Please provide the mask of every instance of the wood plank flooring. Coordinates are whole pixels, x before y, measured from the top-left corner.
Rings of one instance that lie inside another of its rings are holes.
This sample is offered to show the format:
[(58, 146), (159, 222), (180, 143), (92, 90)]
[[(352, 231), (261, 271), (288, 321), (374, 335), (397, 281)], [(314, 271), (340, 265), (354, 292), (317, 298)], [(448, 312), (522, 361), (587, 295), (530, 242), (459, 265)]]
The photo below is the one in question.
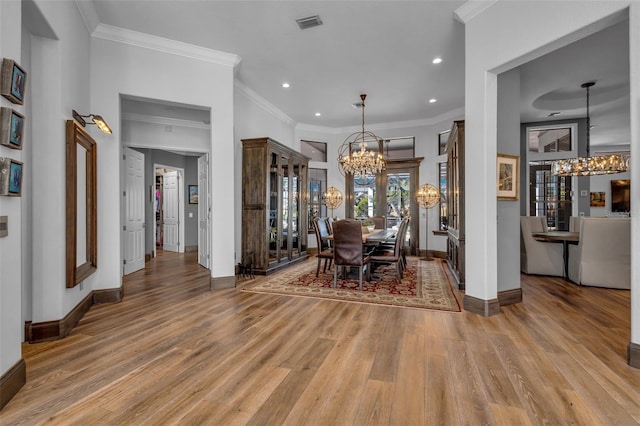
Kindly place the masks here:
[(122, 303), (93, 306), (68, 337), (63, 340), (22, 346), (27, 368), (27, 384), (0, 413), (0, 424), (162, 425), (167, 424), (274, 425), (460, 425), (535, 425), (539, 424), (618, 425), (640, 424), (640, 371), (626, 365), (626, 350), (630, 335), (629, 291), (580, 287), (558, 278), (522, 276), (523, 303), (501, 308), (501, 315), (486, 318), (474, 314), (417, 310), (243, 292), (237, 289), (209, 291), (208, 271), (197, 265), (195, 253), (179, 254), (165, 253), (148, 263), (146, 269), (126, 277)]

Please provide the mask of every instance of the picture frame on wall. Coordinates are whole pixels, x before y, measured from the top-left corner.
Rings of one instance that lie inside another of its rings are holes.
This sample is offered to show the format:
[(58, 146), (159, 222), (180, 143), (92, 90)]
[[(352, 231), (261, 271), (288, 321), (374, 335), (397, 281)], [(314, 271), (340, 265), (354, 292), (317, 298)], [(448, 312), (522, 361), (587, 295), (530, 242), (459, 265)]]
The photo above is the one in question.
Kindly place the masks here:
[(519, 200), (519, 156), (515, 155), (499, 154), (497, 156), (496, 170), (497, 200)]
[(590, 192), (590, 207), (605, 207), (606, 203), (606, 193), (604, 192)]
[(0, 110), (0, 144), (15, 149), (22, 149), (23, 134), (24, 132), (25, 116), (10, 108), (1, 107)]
[(22, 105), (24, 103), (24, 99), (26, 88), (27, 72), (21, 66), (11, 59), (4, 58), (2, 62), (0, 88), (0, 95), (8, 99), (13, 103)]
[(21, 196), (22, 189), (23, 167), (23, 163), (19, 161), (6, 157), (0, 157), (0, 195), (9, 196)]
[(188, 196), (189, 204), (198, 204), (198, 185), (188, 185)]

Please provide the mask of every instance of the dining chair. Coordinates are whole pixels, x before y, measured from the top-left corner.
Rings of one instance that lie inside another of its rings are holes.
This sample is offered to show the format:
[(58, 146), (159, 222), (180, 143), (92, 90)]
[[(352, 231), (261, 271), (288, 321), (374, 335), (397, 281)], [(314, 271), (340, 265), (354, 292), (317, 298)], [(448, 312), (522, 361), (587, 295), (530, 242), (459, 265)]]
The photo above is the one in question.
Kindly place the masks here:
[(353, 219), (342, 219), (333, 223), (333, 231), (334, 273), (333, 287), (336, 288), (337, 282), (338, 267), (353, 267), (357, 267), (359, 272), (359, 290), (362, 291), (363, 281), (363, 274), (366, 270), (366, 280), (370, 281), (369, 268), (370, 257), (363, 252), (362, 227), (360, 221)]
[(399, 283), (403, 276), (403, 271), (406, 266), (406, 258), (403, 253), (405, 237), (408, 224), (408, 218), (405, 218), (401, 223), (395, 239), (394, 245), (392, 250), (382, 248), (374, 251), (370, 257), (370, 262), (374, 264), (395, 264), (396, 270), (396, 276)]
[(334, 219), (331, 217), (327, 217), (325, 220), (329, 234), (333, 234), (333, 227)]
[(375, 229), (386, 229), (386, 217), (382, 216), (376, 216), (368, 218), (375, 224)]
[(538, 232), (546, 232), (546, 222), (543, 217), (535, 216), (520, 216), (521, 228), (521, 271), (527, 274), (531, 274), (555, 276), (564, 276), (564, 260), (562, 244), (550, 242), (544, 242), (536, 240), (532, 234)]
[(329, 235), (325, 220), (321, 218), (313, 218), (313, 225), (317, 241), (318, 252), (316, 256), (318, 260), (316, 273), (316, 277), (318, 277), (322, 259), (324, 259), (323, 273), (325, 273), (328, 265), (330, 270), (334, 255), (333, 250), (328, 244), (327, 238)]

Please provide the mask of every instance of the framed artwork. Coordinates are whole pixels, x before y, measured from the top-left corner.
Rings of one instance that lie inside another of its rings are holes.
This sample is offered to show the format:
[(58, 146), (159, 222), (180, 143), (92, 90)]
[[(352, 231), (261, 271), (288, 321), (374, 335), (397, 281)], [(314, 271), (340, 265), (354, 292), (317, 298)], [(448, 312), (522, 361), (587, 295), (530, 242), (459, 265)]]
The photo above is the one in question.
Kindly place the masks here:
[(605, 192), (591, 192), (590, 195), (590, 207), (605, 207)]
[(0, 94), (15, 104), (23, 104), (26, 87), (26, 83), (27, 73), (21, 66), (11, 59), (4, 58), (2, 64), (1, 73)]
[(15, 149), (22, 149), (22, 145), (24, 124), (24, 116), (18, 112), (10, 108), (1, 107), (0, 110), (0, 144)]
[(188, 185), (188, 194), (189, 204), (198, 204), (198, 185)]
[(0, 195), (11, 196), (21, 196), (23, 171), (23, 163), (19, 161), (5, 157), (0, 159)]
[(519, 156), (515, 155), (502, 154), (498, 154), (497, 157), (496, 171), (497, 185), (497, 200), (519, 200)]

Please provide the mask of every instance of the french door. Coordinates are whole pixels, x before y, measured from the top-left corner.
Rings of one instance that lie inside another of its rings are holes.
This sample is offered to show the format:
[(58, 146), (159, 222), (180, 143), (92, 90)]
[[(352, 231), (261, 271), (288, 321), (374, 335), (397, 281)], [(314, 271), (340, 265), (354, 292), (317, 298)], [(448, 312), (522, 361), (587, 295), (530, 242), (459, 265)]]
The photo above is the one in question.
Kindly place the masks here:
[(419, 207), (415, 201), (415, 194), (419, 185), (419, 167), (422, 157), (404, 160), (389, 160), (386, 169), (380, 174), (354, 178), (353, 174), (346, 176), (346, 216), (352, 218), (360, 218), (376, 216), (385, 216), (388, 229), (396, 229), (404, 217), (411, 217), (406, 242), (410, 254), (418, 254), (418, 239), (420, 222)]
[(569, 219), (572, 213), (572, 200), (571, 177), (555, 176), (552, 174), (550, 164), (541, 163), (531, 163), (529, 169), (530, 170), (529, 181), (530, 188), (529, 195), (529, 216), (546, 216), (548, 228), (552, 230), (569, 231)]

